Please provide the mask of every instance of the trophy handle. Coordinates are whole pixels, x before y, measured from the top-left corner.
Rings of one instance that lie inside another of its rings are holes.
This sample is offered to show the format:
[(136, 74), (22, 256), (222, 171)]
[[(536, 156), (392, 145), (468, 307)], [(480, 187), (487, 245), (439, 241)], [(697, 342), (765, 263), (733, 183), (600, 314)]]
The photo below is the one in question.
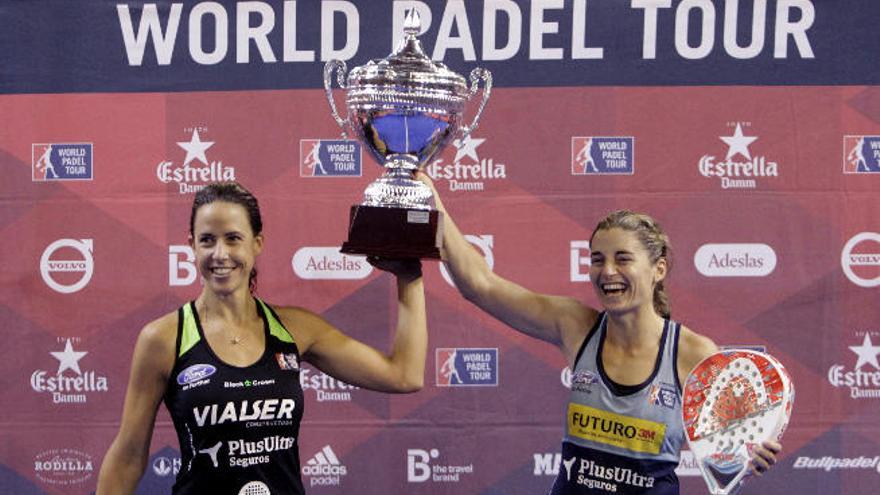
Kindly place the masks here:
[(326, 96), (330, 106), (332, 115), (342, 130), (342, 135), (343, 139), (347, 139), (347, 134), (346, 130), (348, 126), (348, 119), (349, 115), (347, 110), (345, 120), (340, 116), (334, 101), (332, 90), (332, 74), (336, 69), (337, 81), (339, 88), (346, 89), (346, 85), (345, 76), (347, 72), (347, 67), (345, 62), (341, 60), (335, 59), (327, 62), (324, 69), (323, 77)]
[(492, 75), (490, 71), (482, 68), (474, 68), (470, 74), (470, 79), (471, 85), (468, 100), (475, 96), (479, 88), (479, 81), (483, 79), (484, 83), (482, 98), (474, 118), (470, 126), (461, 126), (461, 138), (465, 139), (469, 137), (471, 133), (477, 129), (481, 115), (490, 96), (492, 85)]

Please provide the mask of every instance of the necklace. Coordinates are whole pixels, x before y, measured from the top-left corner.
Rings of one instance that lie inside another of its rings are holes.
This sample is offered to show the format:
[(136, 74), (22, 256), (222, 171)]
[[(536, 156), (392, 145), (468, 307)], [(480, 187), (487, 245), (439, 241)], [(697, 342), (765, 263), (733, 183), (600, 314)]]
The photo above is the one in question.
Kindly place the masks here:
[[(238, 345), (244, 340), (244, 336), (237, 334), (230, 337), (229, 340), (230, 344), (234, 345)], [(207, 327), (208, 321), (208, 309), (207, 302), (203, 302), (203, 311), (205, 324)]]

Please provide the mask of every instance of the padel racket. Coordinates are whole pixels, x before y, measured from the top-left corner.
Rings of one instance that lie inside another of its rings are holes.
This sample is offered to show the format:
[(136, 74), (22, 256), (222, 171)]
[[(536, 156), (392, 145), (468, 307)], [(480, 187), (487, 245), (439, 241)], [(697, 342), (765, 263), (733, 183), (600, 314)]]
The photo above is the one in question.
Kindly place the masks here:
[(749, 470), (749, 462), (753, 450), (766, 440), (779, 440), (788, 423), (794, 399), (794, 386), (787, 372), (778, 360), (768, 354), (746, 350), (729, 350), (716, 353), (701, 361), (688, 376), (685, 382), (682, 413), (687, 440), (711, 495), (728, 495), (738, 492)]

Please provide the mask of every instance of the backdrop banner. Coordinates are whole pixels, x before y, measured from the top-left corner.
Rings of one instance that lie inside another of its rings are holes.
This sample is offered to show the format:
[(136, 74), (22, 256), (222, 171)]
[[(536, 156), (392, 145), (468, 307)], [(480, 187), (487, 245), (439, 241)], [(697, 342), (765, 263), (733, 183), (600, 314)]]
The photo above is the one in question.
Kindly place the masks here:
[[(643, 211), (658, 219), (672, 239), (672, 268), (668, 280), (673, 318), (722, 345), (767, 351), (784, 363), (798, 391), (780, 462), (766, 475), (745, 485), (744, 494), (784, 493), (842, 495), (874, 494), (880, 468), (880, 195), (879, 3), (873, 0), (693, 0), (203, 1), (175, 2), (30, 0), (0, 3), (0, 166), (0, 233), (5, 241), (0, 268), (0, 411), (0, 494), (92, 494), (104, 454), (118, 430), (134, 344), (143, 325), (197, 297), (201, 287), (187, 238), (193, 194), (212, 181), (239, 180), (261, 200), (265, 241), (256, 293), (271, 304), (308, 307), (357, 339), (387, 350), (394, 320), (395, 281), (356, 256), (342, 255), (350, 208), (382, 171), (359, 142), (342, 139), (322, 88), (326, 60), (343, 59), (351, 67), (388, 56), (401, 36), (406, 9), (419, 9), (426, 53), (462, 75), (479, 66), (492, 71), (495, 85), (475, 134), (450, 146), (425, 168), (462, 231), (497, 273), (536, 291), (571, 296), (597, 306), (589, 278), (590, 236), (597, 222), (615, 208)], [(461, 298), (441, 263), (424, 263), (430, 342), (425, 389), (412, 395), (387, 395), (356, 388), (306, 365), (300, 374), (306, 402), (299, 447), (304, 485), (310, 494), (546, 494), (559, 465), (570, 374), (558, 349), (516, 333)], [(165, 407), (161, 406), (139, 495), (167, 494), (181, 466), (179, 444)], [(707, 493), (692, 455), (685, 451), (679, 469), (683, 493)]]

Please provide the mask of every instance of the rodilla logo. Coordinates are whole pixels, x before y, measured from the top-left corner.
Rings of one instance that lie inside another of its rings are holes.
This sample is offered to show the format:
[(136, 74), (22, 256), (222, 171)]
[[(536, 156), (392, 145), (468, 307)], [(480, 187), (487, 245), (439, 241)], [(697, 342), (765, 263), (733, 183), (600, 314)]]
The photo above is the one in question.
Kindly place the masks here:
[(574, 240), (570, 242), (570, 282), (590, 282), (589, 269), (591, 265), (590, 252), (591, 254), (589, 241), (585, 240)]
[(340, 486), (343, 477), (347, 474), (347, 467), (341, 463), (329, 444), (325, 446), (305, 463), (301, 470), (304, 477), (309, 477), (310, 486)]
[(37, 454), (34, 459), (34, 471), (37, 479), (48, 484), (66, 486), (79, 484), (86, 481), (92, 476), (94, 471), (93, 460), (89, 454), (79, 450), (66, 448), (48, 450)]
[(193, 250), (190, 246), (184, 245), (170, 245), (168, 252), (168, 262), (169, 286), (185, 286), (193, 284), (196, 281), (198, 273), (195, 263), (195, 255)]
[[(493, 251), (494, 239), (494, 235), (464, 235), (465, 239), (480, 250), (490, 270), (494, 270), (494, 256)], [(444, 263), (440, 263), (438, 264), (441, 275), (450, 286), (455, 287), (455, 285)]]
[[(88, 284), (94, 272), (93, 239), (60, 239), (50, 244), (44, 251), (40, 261), (40, 272), (45, 283), (56, 292), (67, 294), (79, 291)], [(62, 259), (54, 259), (55, 253), (60, 250), (65, 250), (68, 254)], [(57, 275), (62, 273), (70, 273), (79, 275)]]
[(697, 270), (703, 275), (709, 277), (765, 277), (774, 271), (777, 261), (775, 251), (768, 244), (705, 244), (698, 249), (694, 256), (694, 263)]
[(861, 232), (850, 239), (843, 248), (841, 255), (841, 266), (844, 273), (851, 282), (861, 287), (870, 288), (880, 286), (880, 233), (870, 232)]
[(310, 280), (356, 280), (365, 278), (372, 273), (373, 268), (364, 257), (349, 256), (339, 252), (339, 247), (302, 247), (293, 256), (291, 262), (294, 273), (300, 278)]

